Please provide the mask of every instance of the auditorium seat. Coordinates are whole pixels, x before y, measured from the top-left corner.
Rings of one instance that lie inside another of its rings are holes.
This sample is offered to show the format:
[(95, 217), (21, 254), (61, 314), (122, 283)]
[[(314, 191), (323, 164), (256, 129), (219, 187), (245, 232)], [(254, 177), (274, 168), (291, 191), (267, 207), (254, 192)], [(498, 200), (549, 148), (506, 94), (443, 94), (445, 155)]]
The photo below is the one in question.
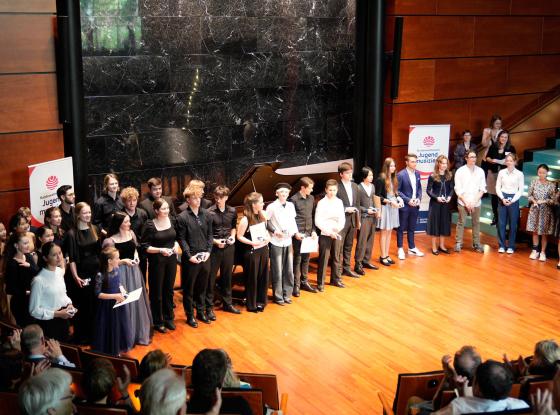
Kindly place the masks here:
[(444, 378), (444, 371), (431, 371), (433, 372), (399, 374), (395, 398), (393, 404), (393, 410), (396, 415), (406, 415), (408, 401), (413, 395), (425, 400), (431, 400), (433, 397), (441, 380)]
[(73, 370), (65, 369), (72, 377), (72, 382), (71, 387), (72, 391), (76, 397), (76, 398), (81, 399), (85, 399), (86, 397), (84, 391), (83, 393), (82, 384), (83, 372), (80, 370)]
[(0, 408), (2, 408), (1, 412), (6, 414), (15, 415), (20, 415), (21, 413), (18, 402), (18, 395), (15, 393), (4, 392), (0, 392)]
[[(263, 401), (262, 391), (258, 389), (247, 389), (229, 388), (225, 388), (221, 390), (222, 398), (227, 398), (240, 397), (245, 399), (254, 415), (259, 415), (263, 413), (264, 406)], [(193, 388), (187, 388), (188, 396), (192, 396), (193, 392)], [(221, 415), (225, 415), (222, 412)], [(188, 403), (187, 408), (188, 410)]]
[(76, 368), (81, 369), (82, 367), (80, 355), (80, 348), (76, 346), (65, 343), (60, 342), (60, 347), (63, 354), (68, 360), (76, 365)]
[(97, 406), (93, 406), (82, 404), (77, 404), (76, 406), (78, 414), (83, 415), (127, 415), (128, 413), (126, 409), (116, 408), (101, 407)]
[(133, 381), (137, 380), (139, 372), (139, 364), (138, 360), (131, 358), (118, 357), (111, 355), (92, 351), (88, 350), (80, 349), (80, 354), (82, 364), (85, 368), (91, 360), (98, 358), (104, 358), (109, 360), (113, 365), (119, 377), (124, 378), (125, 375), (123, 367), (125, 366), (129, 369), (131, 378), (132, 382)]

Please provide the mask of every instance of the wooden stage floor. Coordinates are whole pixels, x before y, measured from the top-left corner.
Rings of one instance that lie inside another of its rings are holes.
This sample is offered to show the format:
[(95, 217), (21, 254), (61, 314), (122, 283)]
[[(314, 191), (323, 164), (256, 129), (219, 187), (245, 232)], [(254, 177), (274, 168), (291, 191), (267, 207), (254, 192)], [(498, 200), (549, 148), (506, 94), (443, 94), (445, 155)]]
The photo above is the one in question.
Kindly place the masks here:
[[(376, 414), (382, 411), (375, 391), (381, 390), (393, 400), (398, 373), (439, 370), (441, 355), (453, 352), (465, 344), (476, 345), (484, 358), (500, 359), (504, 351), (510, 356), (531, 354), (536, 341), (547, 338), (560, 339), (560, 271), (556, 271), (556, 259), (550, 259), (545, 263), (529, 260), (527, 244), (522, 245), (514, 255), (498, 254), (496, 239), (483, 236), (486, 251), (483, 255), (466, 250), (459, 254), (432, 256), (428, 236), (417, 234), (417, 244), (427, 255), (423, 258), (407, 258), (393, 266), (375, 271), (367, 270), (367, 275), (358, 280), (345, 277), (346, 289), (327, 286), (324, 293), (313, 294), (305, 292), (291, 304), (283, 307), (270, 303), (263, 314), (245, 313), (238, 315), (217, 312), (218, 320), (209, 326), (201, 324), (197, 330), (186, 326), (179, 293), (175, 295), (177, 331), (163, 335), (158, 333), (150, 346), (136, 348), (129, 354), (140, 359), (147, 351), (157, 348), (172, 353), (174, 363), (189, 364), (201, 348), (224, 348), (230, 355), (236, 370), (278, 374), (280, 391), (289, 393), (288, 414)], [(374, 253), (378, 253), (376, 238)]]

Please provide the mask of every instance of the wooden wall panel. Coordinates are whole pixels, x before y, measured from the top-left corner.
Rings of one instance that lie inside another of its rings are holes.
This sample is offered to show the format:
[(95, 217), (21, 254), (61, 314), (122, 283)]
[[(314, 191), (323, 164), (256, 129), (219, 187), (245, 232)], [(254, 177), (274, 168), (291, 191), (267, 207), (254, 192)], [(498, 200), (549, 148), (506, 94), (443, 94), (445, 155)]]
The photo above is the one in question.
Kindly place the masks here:
[(525, 150), (535, 148), (544, 147), (546, 143), (546, 138), (554, 136), (554, 129), (547, 129), (545, 130), (540, 130), (524, 132), (519, 133), (511, 134), (511, 141), (515, 148), (519, 157), (523, 159), (523, 154)]
[(436, 67), (435, 60), (409, 60), (407, 61), (401, 61), (400, 77), (399, 84), (399, 96), (397, 102), (406, 102), (434, 100), (435, 79)]
[(13, 0), (0, 0), (0, 12), (14, 12), (37, 13), (56, 13), (56, 0), (19, 0), (21, 1)]
[(394, 159), (396, 164), (397, 169), (399, 170), (405, 167), (404, 159), (408, 151), (408, 145), (401, 146), (383, 146), (383, 159), (390, 157)]
[(50, 15), (0, 15), (0, 57), (0, 73), (27, 72), (55, 72), (54, 33), (55, 16)]
[(542, 53), (560, 53), (560, 17), (545, 17), (543, 25), (543, 30)]
[(412, 59), (424, 57), (428, 58), (439, 57), (472, 56), (473, 50), (474, 17), (424, 16), (410, 16), (404, 18), (403, 32), (402, 55), (402, 59)]
[(406, 15), (410, 14), (417, 15), (432, 15), (436, 14), (437, 6), (437, 0), (387, 0), (386, 11), (388, 15)]
[(507, 125), (508, 119), (513, 116), (520, 109), (528, 106), (532, 103), (538, 101), (539, 94), (527, 94), (525, 95), (519, 95), (495, 97), (476, 98), (471, 99), (469, 125), (474, 135), (480, 135), (483, 129), (489, 125), (491, 116), (495, 113), (501, 115)]
[(475, 37), (474, 54), (477, 56), (494, 56), (511, 55), (536, 54), (540, 53), (542, 34), (542, 25), (543, 19), (539, 17), (477, 17), (475, 22)]
[(557, 0), (511, 0), (511, 15), (543, 15), (547, 16), (556, 15), (560, 15), (560, 2)]
[(38, 130), (59, 129), (57, 103), (56, 74), (31, 74), (29, 75), (8, 75), (0, 76), (0, 112), (0, 132), (13, 132)]
[(19, 207), (24, 206), (29, 206), (30, 201), (29, 196), (29, 189), (23, 189), (23, 190), (3, 192), (0, 192), (0, 220), (6, 225), (12, 215), (16, 212)]
[(505, 15), (509, 14), (510, 8), (510, 0), (438, 0), (437, 9), (437, 15)]
[(0, 160), (2, 160), (2, 173), (0, 176), (0, 189), (4, 190), (8, 190), (28, 187), (27, 166), (33, 164), (64, 157), (63, 136), (61, 129), (56, 131), (12, 134), (8, 134), (0, 135)]
[(527, 56), (511, 57), (509, 65), (509, 76), (507, 93), (516, 93), (543, 92), (554, 88), (560, 84), (560, 55), (541, 55), (539, 56)]
[(512, 131), (518, 132), (547, 129), (553, 129), (560, 126), (560, 97), (549, 103), (546, 107), (515, 127)]

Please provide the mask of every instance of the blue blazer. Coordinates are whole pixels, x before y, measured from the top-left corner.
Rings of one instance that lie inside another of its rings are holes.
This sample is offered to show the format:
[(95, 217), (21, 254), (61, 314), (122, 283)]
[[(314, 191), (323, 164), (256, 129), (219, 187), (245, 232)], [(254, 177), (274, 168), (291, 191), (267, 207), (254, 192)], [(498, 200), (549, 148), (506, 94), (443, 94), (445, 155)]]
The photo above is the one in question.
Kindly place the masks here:
[(406, 206), (412, 197), (413, 193), (413, 185), (417, 186), (416, 187), (416, 198), (421, 200), (422, 194), (420, 174), (417, 170), (415, 171), (416, 183), (412, 184), (411, 182), (406, 168), (397, 173), (398, 185), (398, 194), (403, 200)]

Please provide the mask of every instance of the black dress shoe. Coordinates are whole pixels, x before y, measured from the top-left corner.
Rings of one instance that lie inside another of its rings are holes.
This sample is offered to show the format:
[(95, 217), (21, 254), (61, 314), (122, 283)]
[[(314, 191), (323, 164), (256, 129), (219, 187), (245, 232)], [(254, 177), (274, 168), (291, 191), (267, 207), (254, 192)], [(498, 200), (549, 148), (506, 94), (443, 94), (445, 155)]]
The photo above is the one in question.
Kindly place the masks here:
[(295, 297), (300, 297), (300, 290), (298, 290), (294, 289), (292, 295)]
[(331, 282), (331, 285), (341, 288), (345, 288), (345, 286), (343, 282), (339, 280), (333, 282)]
[(309, 284), (309, 282), (305, 281), (307, 282), (301, 283), (301, 290), (313, 293), (317, 293), (317, 289), (316, 289)]
[(380, 263), (385, 266), (390, 266), (391, 264), (391, 263), (388, 259), (388, 257), (380, 257)]
[(362, 276), (365, 275), (365, 271), (364, 270), (361, 266), (358, 266), (354, 268), (354, 272)]
[(391, 264), (395, 264), (395, 262), (388, 256), (387, 255), (386, 260)]
[(353, 278), (360, 278), (360, 275), (351, 270), (348, 269), (343, 272), (343, 275), (352, 277)]
[(249, 312), (256, 313), (259, 311), (258, 308), (247, 308), (248, 313)]
[(195, 316), (189, 316), (187, 319), (186, 323), (193, 328), (197, 328), (198, 326), (198, 324), (194, 317)]
[(173, 323), (175, 322), (170, 321), (168, 322), (164, 322), (164, 326), (168, 329), (171, 330), (175, 330), (176, 328), (175, 324)]
[(212, 321), (216, 321), (216, 316), (213, 310), (211, 309), (210, 309), (206, 311), (206, 315), (208, 319)]
[(167, 333), (168, 331), (165, 326), (161, 325), (163, 326), (155, 326), (154, 329), (156, 331), (163, 334)]
[(372, 264), (369, 262), (362, 262), (362, 267), (365, 268), (374, 270), (378, 270), (379, 269), (376, 265)]
[(440, 246), (439, 251), (440, 252), (446, 254), (448, 254), (449, 256), (450, 252), (448, 249), (442, 248)]
[(320, 292), (324, 292), (325, 289), (323, 285), (319, 285), (318, 284), (317, 289), (316, 293), (317, 291)]
[(433, 250), (432, 248), (432, 254), (437, 256), (438, 254), (439, 256), (439, 251), (437, 250)]
[(202, 312), (198, 312), (196, 316), (196, 319), (206, 324), (210, 324), (211, 323), (207, 316)]
[(257, 306), (257, 312), (263, 312), (264, 310), (264, 305), (260, 304), (258, 305)]
[(223, 309), (223, 311), (230, 313), (237, 314), (241, 314), (241, 311), (230, 304), (224, 304)]

